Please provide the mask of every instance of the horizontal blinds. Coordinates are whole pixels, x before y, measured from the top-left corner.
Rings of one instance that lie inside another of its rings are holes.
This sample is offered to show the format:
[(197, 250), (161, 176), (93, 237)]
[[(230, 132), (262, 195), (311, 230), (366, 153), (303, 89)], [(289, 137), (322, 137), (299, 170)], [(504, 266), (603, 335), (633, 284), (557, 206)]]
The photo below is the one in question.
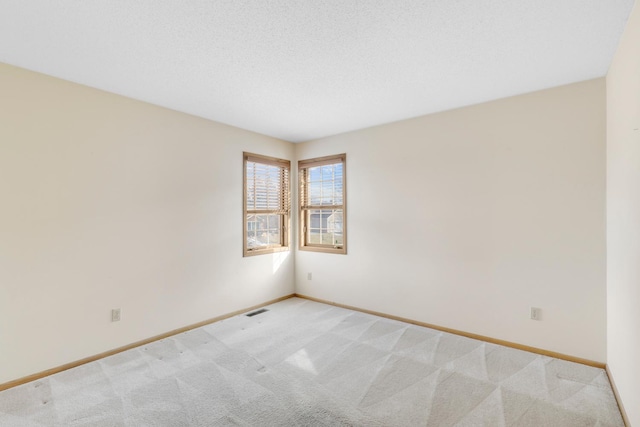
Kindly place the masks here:
[(251, 156), (247, 156), (246, 166), (246, 212), (251, 214), (262, 213), (288, 214), (290, 210), (289, 171), (288, 165), (284, 166), (278, 162), (261, 162), (258, 158)]
[(298, 162), (298, 169), (300, 170), (308, 168), (334, 164), (339, 163), (345, 163), (346, 155), (342, 154), (343, 155), (329, 156), (315, 159), (311, 160), (303, 160)]
[(344, 155), (322, 158), (315, 161), (310, 161), (300, 162), (303, 166), (299, 164), (300, 196), (300, 207), (305, 210), (308, 209), (325, 209), (329, 208), (338, 209), (343, 207), (344, 203)]
[(290, 161), (286, 160), (263, 156), (253, 155), (254, 154), (245, 153), (245, 161), (250, 162), (264, 164), (280, 167), (287, 169), (290, 169)]

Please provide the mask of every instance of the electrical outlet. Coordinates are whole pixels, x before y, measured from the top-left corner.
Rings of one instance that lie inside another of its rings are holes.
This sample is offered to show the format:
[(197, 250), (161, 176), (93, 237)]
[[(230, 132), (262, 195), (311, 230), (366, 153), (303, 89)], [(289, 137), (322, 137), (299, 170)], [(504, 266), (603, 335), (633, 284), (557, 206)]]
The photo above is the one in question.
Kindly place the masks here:
[(307, 276), (307, 280), (312, 280), (312, 274), (310, 271)]
[(121, 309), (119, 308), (115, 309), (112, 309), (111, 312), (111, 320), (112, 322), (116, 322), (121, 320)]
[(541, 320), (542, 309), (534, 307), (530, 307), (530, 319), (535, 320)]

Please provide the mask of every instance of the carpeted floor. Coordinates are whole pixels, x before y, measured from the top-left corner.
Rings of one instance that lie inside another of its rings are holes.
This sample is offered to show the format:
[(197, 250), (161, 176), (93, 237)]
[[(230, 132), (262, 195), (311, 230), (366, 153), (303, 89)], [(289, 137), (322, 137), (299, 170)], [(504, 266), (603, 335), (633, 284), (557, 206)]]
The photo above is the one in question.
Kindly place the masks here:
[(251, 317), (237, 316), (0, 393), (0, 426), (7, 426), (259, 426), (553, 426), (624, 426), (606, 375), (602, 370), (296, 298), (270, 305), (267, 312)]

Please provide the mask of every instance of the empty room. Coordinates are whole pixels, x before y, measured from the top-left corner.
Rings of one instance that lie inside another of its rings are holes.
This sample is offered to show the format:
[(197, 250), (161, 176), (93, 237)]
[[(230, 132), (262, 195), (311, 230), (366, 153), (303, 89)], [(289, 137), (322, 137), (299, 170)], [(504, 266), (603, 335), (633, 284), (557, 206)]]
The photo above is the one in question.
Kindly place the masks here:
[(96, 1), (0, 0), (0, 426), (640, 426), (640, 119), (640, 6), (638, 0), (220, 1)]

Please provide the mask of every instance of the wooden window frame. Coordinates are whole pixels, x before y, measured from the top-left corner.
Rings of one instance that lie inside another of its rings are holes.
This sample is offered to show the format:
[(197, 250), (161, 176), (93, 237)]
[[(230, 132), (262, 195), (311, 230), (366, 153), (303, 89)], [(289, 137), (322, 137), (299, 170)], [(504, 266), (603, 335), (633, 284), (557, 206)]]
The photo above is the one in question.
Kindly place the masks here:
[[(302, 160), (298, 161), (298, 211), (299, 233), (299, 250), (308, 251), (341, 254), (347, 254), (347, 205), (346, 170), (346, 154), (334, 155)], [(337, 164), (342, 162), (342, 204), (312, 206), (307, 199), (308, 189), (308, 169), (320, 166)], [(335, 245), (312, 243), (307, 242), (307, 231), (310, 227), (306, 213), (307, 210), (320, 209), (326, 210), (337, 209), (342, 209), (342, 219), (343, 223), (342, 230), (342, 245)]]
[[(243, 257), (273, 253), (290, 250), (290, 239), (291, 203), (291, 161), (257, 154), (243, 152)], [(247, 165), (250, 162), (282, 168), (281, 197), (279, 209), (261, 209), (263, 210), (249, 209), (247, 205), (248, 198)], [(255, 248), (248, 247), (248, 215), (268, 214), (281, 216), (280, 222), (281, 238), (282, 245), (274, 245)]]

